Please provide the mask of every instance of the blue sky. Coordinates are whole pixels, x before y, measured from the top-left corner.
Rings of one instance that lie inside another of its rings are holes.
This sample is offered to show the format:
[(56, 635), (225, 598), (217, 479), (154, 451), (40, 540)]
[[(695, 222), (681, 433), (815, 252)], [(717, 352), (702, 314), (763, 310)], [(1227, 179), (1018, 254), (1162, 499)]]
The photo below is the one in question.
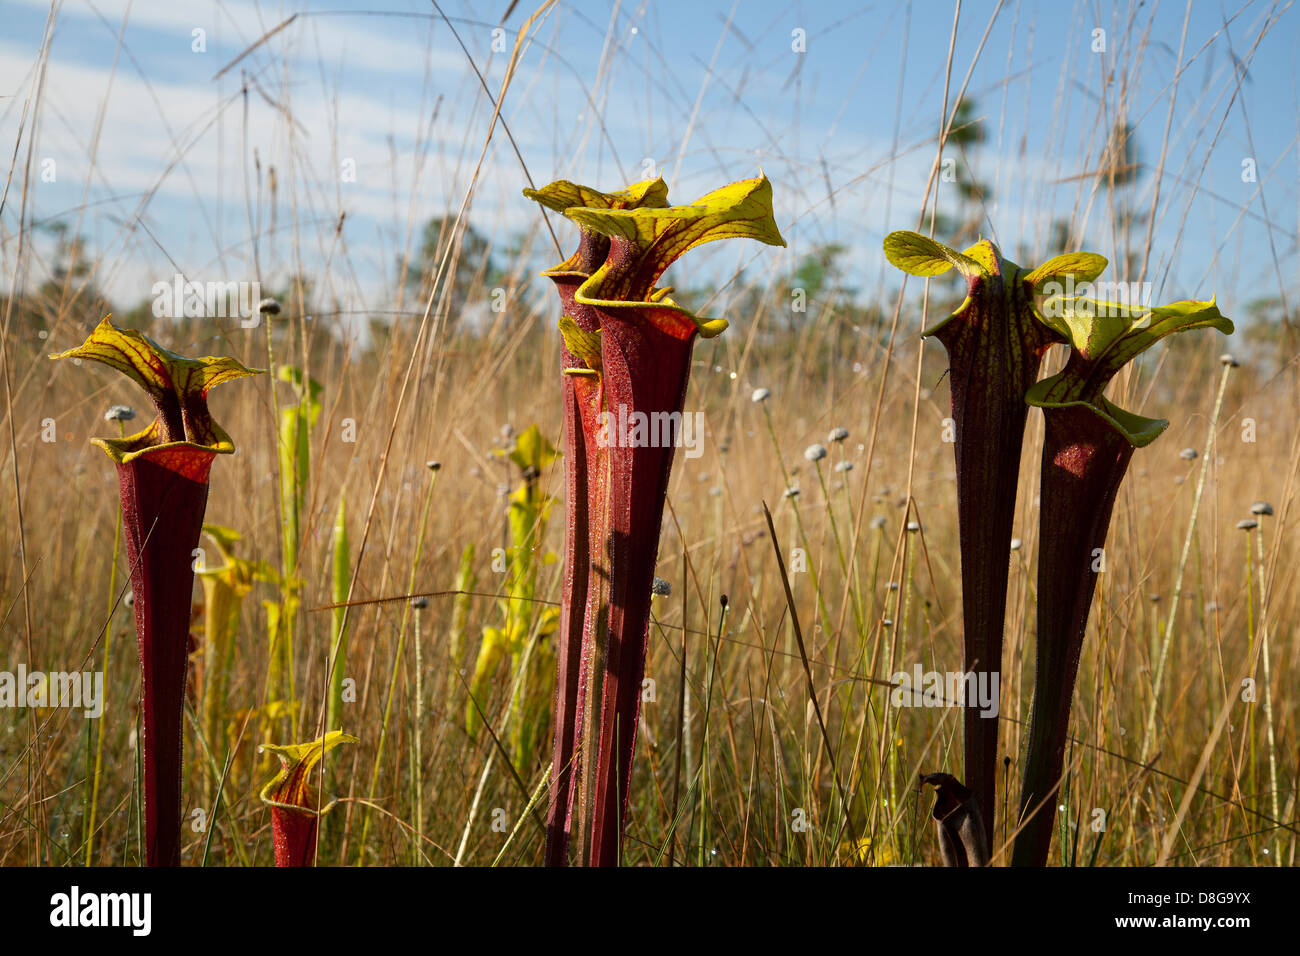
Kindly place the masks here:
[[(180, 271), (199, 281), (281, 277), (300, 264), (352, 308), (390, 308), (395, 258), (416, 243), (422, 222), (460, 207), (492, 112), (452, 32), (425, 2), (328, 3), (65, 0), (59, 9), (35, 126), (23, 130), (21, 162), (34, 135), (33, 163), (54, 160), (54, 183), (32, 174), (28, 221), (64, 221), (87, 236), (100, 264), (96, 280), (124, 305), (145, 299), (152, 283)], [(879, 241), (890, 229), (914, 227), (935, 152), (954, 5), (647, 0), (617, 4), (579, 0), (555, 5), (526, 53), (502, 112), (535, 182), (572, 177), (609, 189), (649, 171), (664, 175), (678, 202), (763, 168), (773, 181), (787, 252), (738, 243), (705, 252), (699, 268), (721, 274), (784, 268), (818, 241), (843, 242), (852, 283), (870, 294), (896, 281), (882, 266)], [(988, 139), (955, 168), (994, 187), (984, 226), (1010, 254), (1041, 243), (1053, 218), (1068, 218), (1084, 246), (1109, 254), (1114, 244), (1108, 198), (1093, 178), (1110, 125), (1122, 114), (1134, 126), (1145, 173), (1130, 193), (1133, 206), (1147, 211), (1160, 184), (1148, 279), (1161, 299), (1217, 292), (1224, 303), (1277, 293), (1297, 279), (1300, 14), (1285, 3), (1084, 5), (964, 2), (952, 63), (951, 94), (967, 79)], [(0, 155), (11, 156), (25, 104), (34, 93), (48, 5), (34, 0), (0, 0)], [(527, 179), (500, 129), (484, 162), (470, 215), (475, 228), (500, 244), (530, 229), (540, 244), (538, 212), (518, 195)], [(509, 2), (441, 3), (496, 95), (508, 54), (492, 52), (493, 31)], [(21, 193), (17, 179), (0, 214), (0, 286), (12, 284)], [(295, 21), (222, 75), (216, 75), (252, 42), (296, 12)], [(532, 6), (524, 0), (505, 23), (507, 49)], [(952, 211), (956, 187), (940, 185), (939, 209)], [(1245, 160), (1253, 160), (1257, 182), (1242, 182)], [(253, 152), (264, 172), (259, 197)], [(266, 176), (276, 168), (274, 202)], [(39, 261), (25, 281), (41, 281)]]

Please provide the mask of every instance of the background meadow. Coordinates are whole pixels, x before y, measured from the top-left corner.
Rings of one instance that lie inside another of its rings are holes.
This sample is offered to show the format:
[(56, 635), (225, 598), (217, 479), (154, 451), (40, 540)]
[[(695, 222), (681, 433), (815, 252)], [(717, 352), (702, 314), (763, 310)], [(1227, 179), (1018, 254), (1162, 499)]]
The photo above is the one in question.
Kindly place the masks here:
[[(330, 648), (343, 628), (350, 689), (339, 723), (360, 742), (330, 754), (321, 785), (340, 800), (321, 833), (321, 864), (532, 865), (541, 861), (553, 659), (547, 612), (560, 598), (563, 465), (545, 464), (535, 487), (555, 499), (526, 558), (511, 540), (506, 499), (526, 479), (508, 454), (531, 425), (560, 445), (558, 309), (539, 271), (570, 252), (577, 230), (522, 198), (521, 188), (563, 177), (607, 189), (662, 174), (676, 203), (765, 170), (787, 249), (732, 242), (694, 252), (668, 273), (681, 301), (732, 326), (697, 349), (686, 409), (704, 413), (702, 455), (676, 460), (657, 566), (672, 592), (656, 598), (625, 858), (631, 865), (937, 864), (938, 850), (918, 773), (962, 771), (959, 711), (888, 706), (895, 671), (960, 669), (961, 625), (954, 480), (944, 350), (918, 336), (961, 300), (952, 279), (905, 283), (879, 250), (886, 232), (916, 228), (958, 248), (987, 236), (1026, 268), (1070, 248), (1107, 255), (1109, 279), (1150, 283), (1151, 302), (1215, 295), (1237, 334), (1196, 333), (1162, 345), (1115, 383), (1116, 402), (1173, 424), (1135, 459), (1115, 512), (1076, 694), (1055, 864), (1291, 865), (1296, 861), (1300, 647), (1296, 329), (1300, 20), (1290, 4), (895, 4), (742, 2), (391, 3), (363, 14), (343, 4), (5, 2), (0, 47), (0, 305), (4, 399), (0, 409), (0, 666), (105, 672), (106, 710), (99, 721), (65, 709), (0, 708), (0, 860), (7, 864), (135, 864), (140, 857), (136, 735), (139, 681), (113, 467), (88, 438), (117, 431), (104, 413), (121, 403), (149, 418), (145, 395), (112, 372), (44, 358), (79, 343), (105, 313), (186, 355), (224, 354), (314, 379), (318, 395), (274, 374), (215, 390), (211, 407), (239, 450), (214, 464), (207, 522), (237, 532), (239, 618), (227, 654), (211, 654), (216, 583), (196, 584), (186, 784), (186, 864), (265, 865), (272, 859), (269, 813), (256, 795), (273, 771), (256, 745), (314, 738), (324, 727)], [(1032, 690), (1040, 414), (1029, 415), (1003, 669), (997, 853), (1014, 829), (1021, 736)], [(155, 314), (156, 286), (189, 281), (255, 283), (282, 311), (254, 329), (232, 316)], [(774, 550), (785, 559), (827, 734), (815, 717)], [(503, 649), (484, 634), (522, 617), (528, 639)], [(272, 647), (268, 620), (289, 619), (293, 641)], [(223, 557), (208, 537), (204, 565), (217, 573)]]

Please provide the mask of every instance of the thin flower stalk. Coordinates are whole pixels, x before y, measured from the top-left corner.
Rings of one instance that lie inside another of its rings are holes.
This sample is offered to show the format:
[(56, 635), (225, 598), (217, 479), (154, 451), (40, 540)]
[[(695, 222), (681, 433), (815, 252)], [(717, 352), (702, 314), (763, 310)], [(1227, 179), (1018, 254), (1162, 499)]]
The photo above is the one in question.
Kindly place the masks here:
[[(395, 652), (392, 664), (371, 775), (369, 793), (376, 793), (399, 679), (403, 671), (407, 626), (413, 607), (408, 603), (404, 608), (398, 631)], [(441, 466), (437, 461), (426, 462), (430, 477), (419, 521), (413, 558), (407, 581), (407, 594), (414, 594), (418, 569), (421, 565), (428, 526)], [(368, 845), (368, 839), (372, 817), (368, 807), (364, 813), (357, 862), (359, 866), (365, 861)]]
[(50, 357), (98, 361), (124, 373), (148, 393), (156, 408), (156, 417), (143, 431), (127, 437), (91, 440), (108, 453), (117, 466), (125, 542), (131, 576), (142, 678), (143, 716), (143, 777), (146, 863), (151, 866), (177, 866), (180, 862), (183, 713), (195, 554), (203, 522), (211, 463), (218, 454), (234, 454), (234, 444), (208, 411), (207, 395), (212, 386), (257, 372), (228, 357), (183, 358), (133, 330), (119, 330), (105, 317), (81, 346)]
[(455, 706), (456, 694), (461, 688), (460, 676), (463, 671), (472, 599), (477, 583), (477, 575), (474, 567), (475, 545), (471, 541), (463, 549), (455, 580), (451, 619), (447, 639), (446, 665), (443, 692), (444, 701), (443, 708), (444, 719), (450, 720)]

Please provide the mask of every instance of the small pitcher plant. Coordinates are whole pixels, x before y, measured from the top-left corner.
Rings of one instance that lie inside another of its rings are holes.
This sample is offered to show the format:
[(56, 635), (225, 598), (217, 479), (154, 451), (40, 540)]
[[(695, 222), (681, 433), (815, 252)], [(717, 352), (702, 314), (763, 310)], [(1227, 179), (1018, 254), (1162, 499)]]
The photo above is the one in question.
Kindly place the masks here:
[(275, 866), (280, 867), (309, 867), (315, 865), (317, 834), (320, 818), (335, 806), (336, 800), (322, 805), (310, 782), (310, 775), (329, 750), (343, 743), (358, 743), (356, 738), (335, 730), (311, 742), (287, 745), (263, 745), (262, 749), (279, 757), (281, 767), (279, 773), (263, 787), (259, 797), (271, 809)]
[[(563, 181), (525, 194), (575, 221), (583, 231), (579, 251), (548, 274), (558, 286), (564, 310), (560, 325), (564, 342), (566, 439), (576, 419), (583, 432), (566, 485), (567, 504), (574, 517), (571, 535), (566, 527), (566, 563), (560, 635), (568, 644), (560, 653), (554, 774), (573, 776), (554, 791), (548, 837), (547, 863), (564, 864), (574, 830), (582, 859), (589, 865), (618, 865), (630, 785), (659, 535), (696, 337), (714, 338), (728, 326), (725, 320), (698, 317), (670, 299), (671, 288), (655, 286), (665, 270), (687, 250), (717, 239), (747, 237), (772, 245), (785, 245), (773, 218), (771, 184), (762, 175), (721, 188), (685, 206), (668, 206), (663, 180), (639, 183), (622, 193), (604, 194)], [(668, 440), (656, 440), (654, 423), (668, 422)], [(583, 617), (580, 631), (576, 617), (580, 603)]]
[[(294, 644), (302, 587), (299, 549), (311, 470), (311, 432), (320, 414), (322, 386), (295, 367), (279, 366), (276, 370), (276, 380), (289, 384), (295, 401), (281, 406), (278, 435), (282, 544), (279, 602), (266, 602), (270, 664), (267, 678), (264, 717), (268, 724), (286, 726), (296, 734), (298, 716), (294, 672)], [(263, 726), (264, 733), (272, 732), (272, 726)]]
[(116, 463), (142, 674), (145, 853), (148, 866), (179, 866), (180, 857), (183, 714), (195, 556), (206, 506), (210, 468), (215, 456), (236, 451), (229, 435), (212, 419), (206, 397), (213, 386), (258, 372), (229, 357), (183, 358), (133, 330), (118, 329), (105, 317), (81, 346), (50, 357), (98, 361), (127, 375), (150, 395), (158, 414), (142, 432), (122, 438), (92, 439)]

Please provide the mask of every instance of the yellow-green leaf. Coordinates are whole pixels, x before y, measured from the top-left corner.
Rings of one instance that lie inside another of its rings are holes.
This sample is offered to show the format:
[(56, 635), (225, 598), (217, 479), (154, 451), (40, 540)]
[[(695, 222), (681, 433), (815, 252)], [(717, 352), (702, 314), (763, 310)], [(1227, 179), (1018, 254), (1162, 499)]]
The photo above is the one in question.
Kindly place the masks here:
[(555, 181), (539, 189), (524, 189), (522, 195), (560, 213), (574, 206), (597, 208), (662, 207), (667, 205), (667, 187), (662, 178), (635, 183), (620, 191), (604, 193), (587, 186), (564, 180)]
[(222, 561), (221, 565), (198, 567), (195, 572), (201, 577), (209, 577), (221, 580), (226, 585), (241, 594), (247, 593), (251, 588), (253, 581), (262, 578), (265, 567), (264, 563), (239, 557), (234, 554), (234, 545), (243, 537), (236, 531), (226, 527), (205, 523), (201, 529), (215, 545)]
[[(641, 207), (656, 208), (667, 206), (667, 188), (661, 177), (632, 184), (623, 190), (607, 193), (565, 180), (556, 181), (538, 189), (523, 189), (524, 196), (560, 213), (576, 206), (600, 209), (617, 209)], [(585, 226), (581, 228), (585, 240), (599, 239), (601, 244), (591, 245), (587, 240), (564, 261), (541, 274), (553, 277), (566, 274), (588, 275), (604, 258), (607, 252), (607, 240), (594, 236)]]
[(1103, 272), (1108, 264), (1108, 260), (1100, 255), (1088, 252), (1070, 252), (1053, 257), (1028, 273), (1025, 278), (1037, 291), (1048, 282), (1055, 281), (1063, 283), (1072, 276), (1074, 283), (1091, 282)]
[(250, 369), (231, 357), (186, 358), (163, 347), (135, 330), (116, 328), (106, 316), (81, 346), (49, 356), (53, 359), (73, 358), (90, 359), (122, 371), (148, 392), (152, 398), (169, 395), (205, 394), (213, 387), (236, 378), (262, 373), (266, 370)]
[(541, 433), (537, 425), (533, 424), (517, 436), (509, 457), (522, 471), (527, 472), (531, 469), (538, 473), (560, 457), (560, 453)]
[(562, 316), (559, 322), (559, 328), (568, 352), (583, 362), (588, 370), (597, 372), (601, 371), (601, 335), (599, 330), (592, 332), (583, 331), (570, 316)]
[(1154, 441), (1169, 425), (1168, 420), (1148, 418), (1120, 408), (1103, 397), (1090, 401), (1072, 396), (1078, 393), (1077, 383), (1071, 382), (1069, 376), (1059, 374), (1038, 382), (1027, 391), (1026, 400), (1029, 405), (1044, 408), (1056, 408), (1079, 407), (1087, 409), (1105, 421), (1135, 447), (1144, 447)]
[(1091, 360), (1098, 358), (1132, 327), (1135, 322), (1152, 311), (1148, 306), (1132, 306), (1122, 303), (1097, 300), (1081, 296), (1067, 297), (1054, 295), (1046, 298), (1036, 310), (1037, 317), (1062, 335), (1084, 357)]
[(989, 271), (974, 258), (927, 237), (911, 231), (901, 230), (890, 233), (884, 238), (883, 247), (888, 261), (896, 267), (910, 274), (925, 277), (937, 276), (954, 267), (965, 277), (971, 277)]
[(1224, 334), (1231, 334), (1234, 330), (1234, 323), (1221, 313), (1217, 306), (1216, 300), (1213, 296), (1209, 301), (1184, 300), (1150, 309), (1148, 318), (1134, 326), (1114, 347), (1105, 357), (1107, 367), (1116, 369), (1161, 339), (1171, 334), (1207, 327), (1214, 328)]

